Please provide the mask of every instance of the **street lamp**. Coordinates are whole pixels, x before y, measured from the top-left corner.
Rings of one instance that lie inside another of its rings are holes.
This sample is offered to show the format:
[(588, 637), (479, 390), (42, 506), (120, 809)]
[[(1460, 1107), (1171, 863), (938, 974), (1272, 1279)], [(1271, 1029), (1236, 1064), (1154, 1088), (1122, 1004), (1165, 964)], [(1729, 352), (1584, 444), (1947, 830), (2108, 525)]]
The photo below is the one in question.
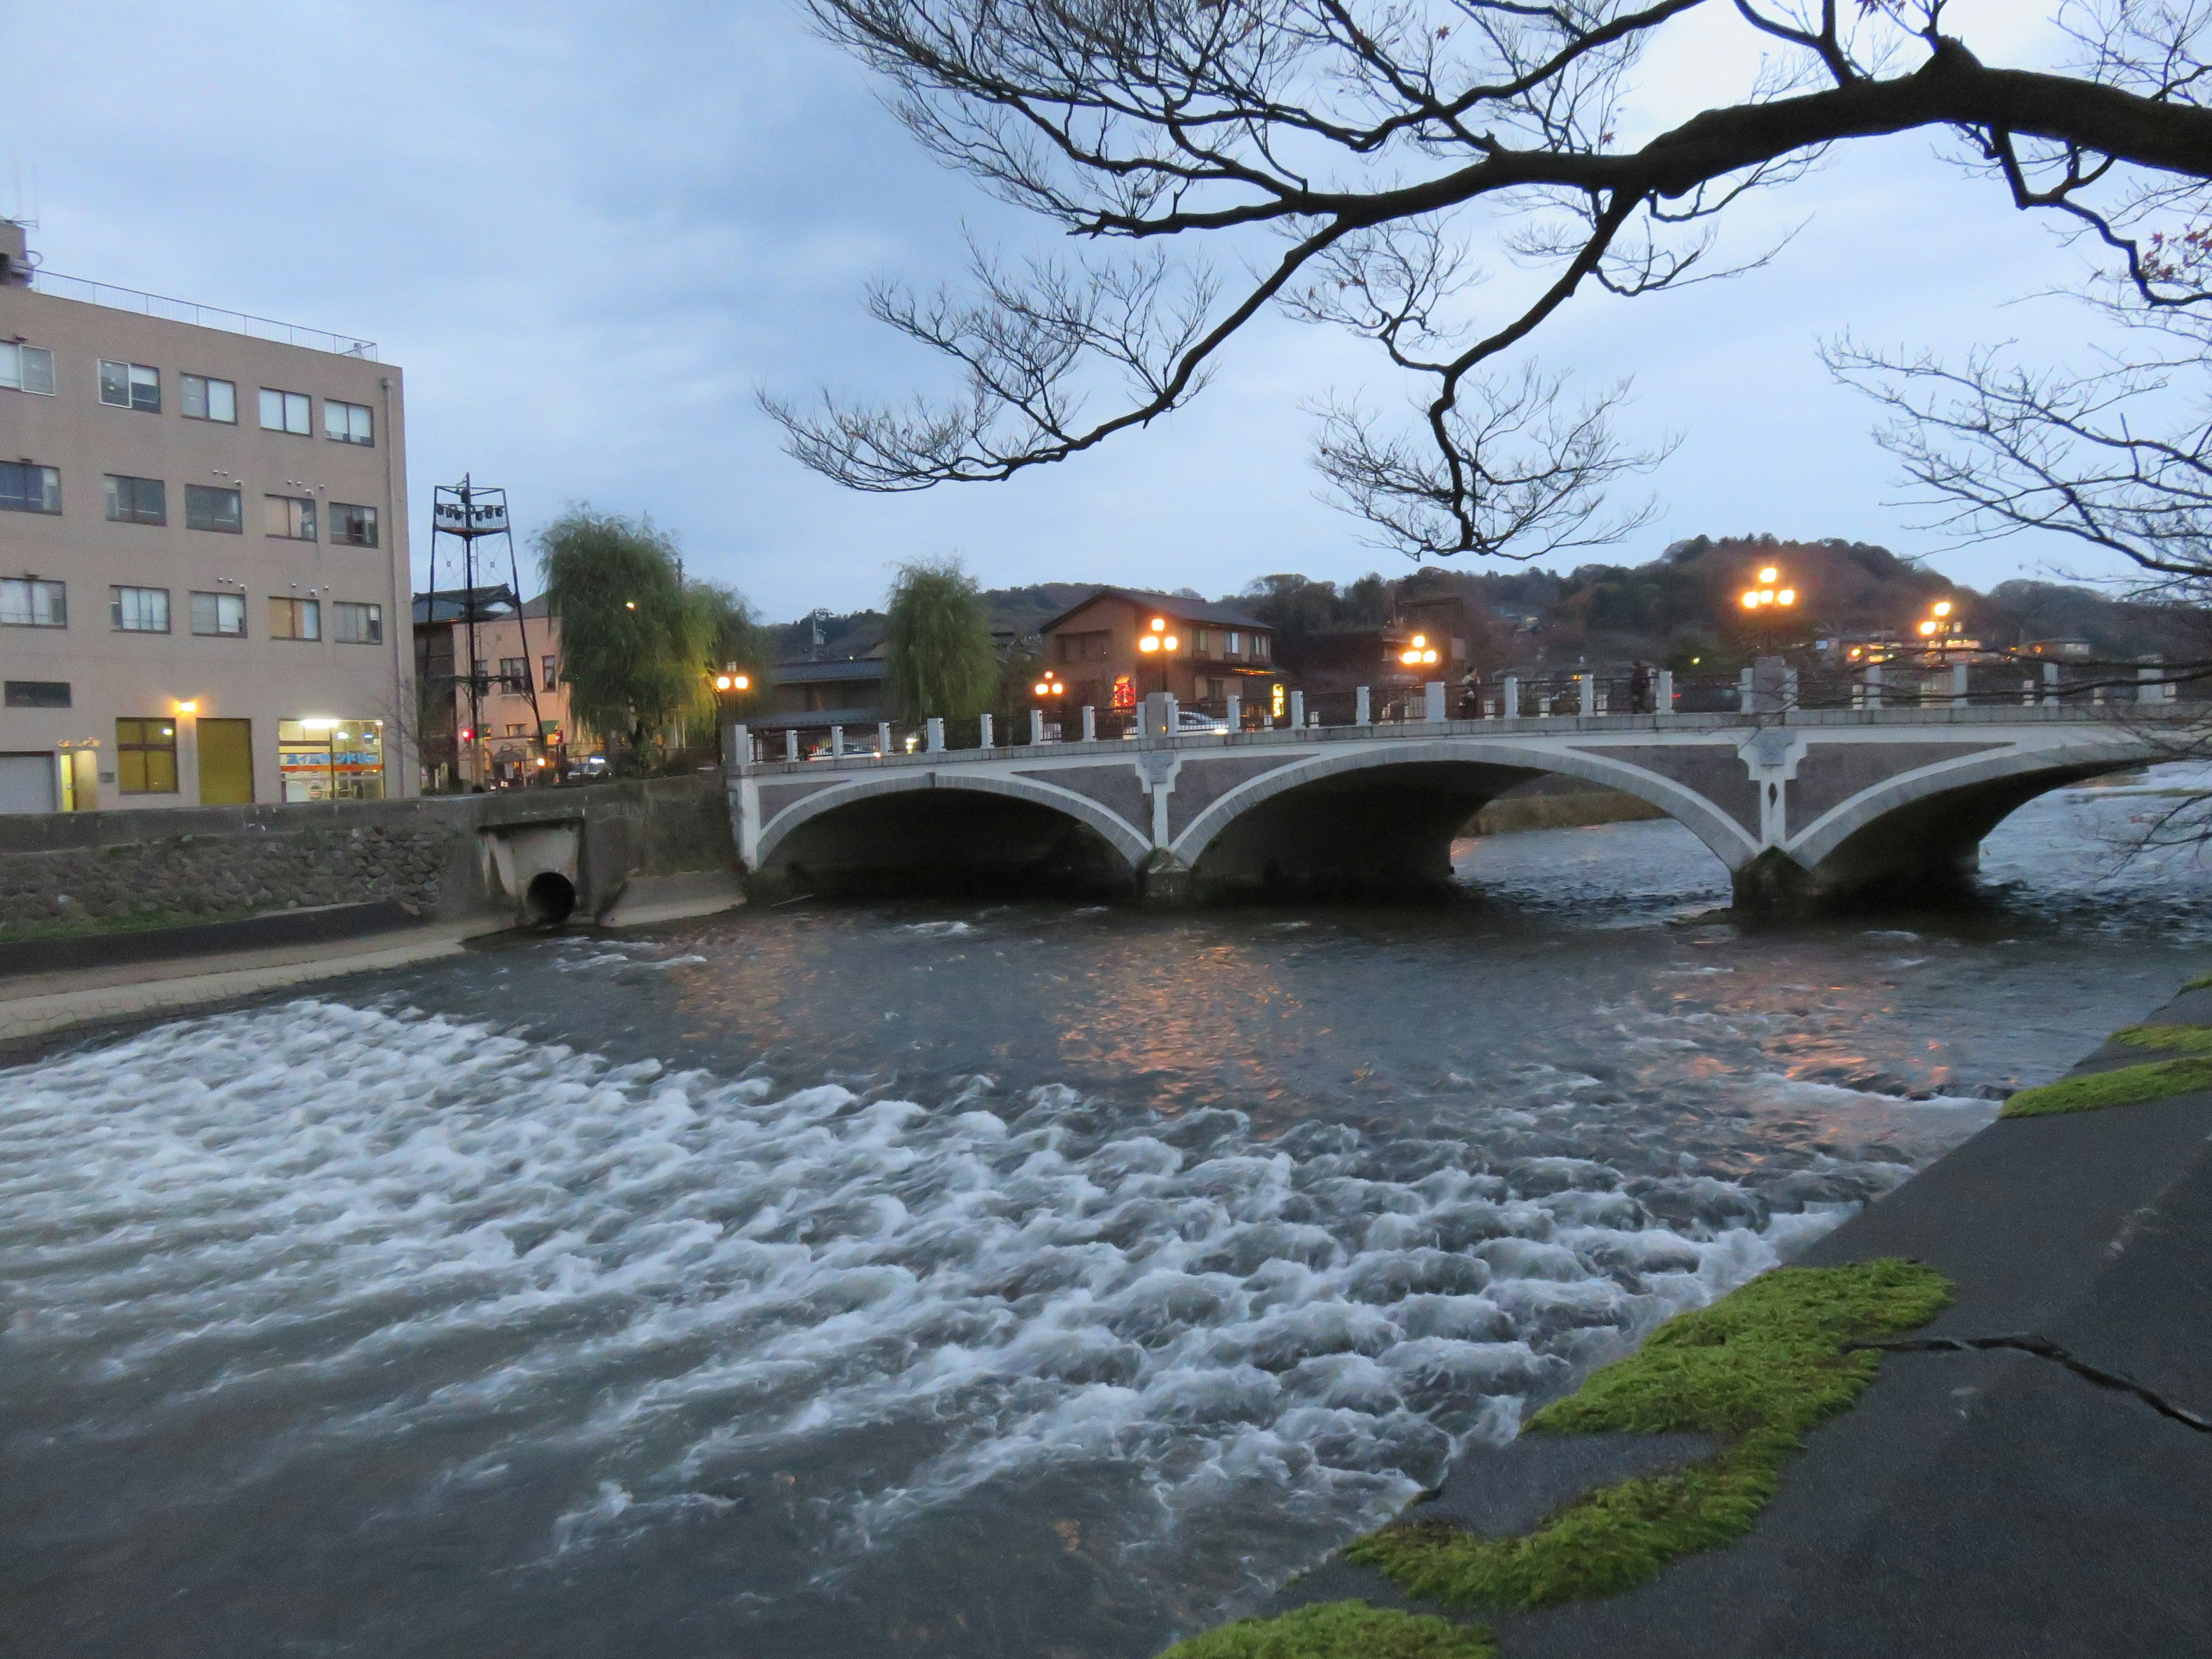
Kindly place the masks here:
[(1767, 566), (1757, 571), (1757, 586), (1747, 587), (1740, 594), (1740, 603), (1747, 614), (1759, 617), (1764, 623), (1765, 648), (1767, 655), (1772, 653), (1773, 618), (1776, 610), (1786, 611), (1796, 605), (1797, 594), (1794, 587), (1780, 586), (1782, 577), (1778, 567)]
[(1400, 653), (1400, 661), (1407, 666), (1432, 665), (1440, 661), (1440, 654), (1437, 649), (1430, 646), (1425, 635), (1416, 634), (1412, 638), (1407, 647)]
[(1179, 636), (1169, 631), (1166, 618), (1155, 616), (1150, 622), (1146, 631), (1140, 635), (1138, 643), (1139, 653), (1158, 659), (1161, 669), (1161, 686), (1163, 696), (1169, 693), (1169, 664), (1172, 655), (1180, 649)]
[(722, 672), (714, 676), (712, 682), (716, 694), (723, 727), (734, 726), (732, 702), (748, 692), (751, 684), (750, 675), (740, 671), (737, 663), (726, 663)]

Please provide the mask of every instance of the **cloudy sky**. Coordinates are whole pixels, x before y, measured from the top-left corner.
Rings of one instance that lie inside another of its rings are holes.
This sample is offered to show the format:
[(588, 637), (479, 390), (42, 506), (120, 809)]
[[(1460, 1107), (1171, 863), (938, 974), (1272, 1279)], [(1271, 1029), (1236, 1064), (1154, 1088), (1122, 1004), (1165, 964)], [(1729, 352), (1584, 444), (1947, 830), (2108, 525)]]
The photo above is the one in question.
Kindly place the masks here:
[[(472, 4), (465, 0), (50, 0), (12, 8), (0, 71), (0, 211), (36, 209), (34, 246), (51, 270), (374, 338), (406, 374), (417, 580), (424, 572), (428, 489), (466, 472), (507, 487), (526, 527), (576, 501), (651, 516), (678, 535), (690, 567), (732, 583), (776, 617), (874, 602), (895, 561), (956, 553), (990, 584), (1085, 579), (1222, 592), (1273, 570), (1340, 579), (1403, 561), (1362, 544), (1358, 526), (1316, 497), (1306, 404), (1321, 392), (1401, 395), (1358, 343), (1273, 319), (1238, 344), (1196, 406), (1096, 456), (1014, 480), (890, 498), (847, 494), (786, 459), (754, 390), (901, 392), (932, 374), (862, 313), (869, 277), (957, 278), (963, 228), (1015, 252), (1047, 234), (927, 160), (882, 108), (865, 73), (808, 33), (787, 0)], [(1634, 562), (1697, 532), (1877, 540), (1975, 585), (2079, 563), (2064, 547), (2019, 541), (1960, 550), (1923, 528), (1868, 433), (1869, 406), (1827, 380), (1814, 347), (1847, 327), (1868, 341), (1942, 348), (2017, 338), (2040, 361), (2081, 355), (2088, 325), (2078, 306), (2037, 296), (2079, 270), (2052, 237), (1911, 136), (1856, 149), (1792, 191), (1755, 202), (1730, 232), (1739, 251), (1802, 225), (1771, 266), (1743, 280), (1631, 303), (1589, 295), (1540, 338), (1546, 362), (1600, 383), (1633, 374), (1632, 432), (1683, 441), (1653, 483), (1662, 515), (1610, 556)], [(1719, 6), (1650, 65), (1647, 124), (1727, 96), (1747, 64)], [(1991, 61), (2048, 63), (2059, 47), (2021, 0), (1957, 4), (1954, 26)]]

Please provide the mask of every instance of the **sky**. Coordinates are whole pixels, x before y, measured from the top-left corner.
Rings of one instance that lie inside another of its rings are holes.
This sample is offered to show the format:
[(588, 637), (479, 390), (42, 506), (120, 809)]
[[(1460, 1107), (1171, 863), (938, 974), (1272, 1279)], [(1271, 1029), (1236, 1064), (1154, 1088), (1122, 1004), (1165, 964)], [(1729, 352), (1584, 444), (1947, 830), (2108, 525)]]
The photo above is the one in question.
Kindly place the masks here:
[[(1016, 480), (886, 497), (844, 491), (788, 459), (755, 393), (896, 395), (945, 383), (862, 309), (870, 278), (957, 282), (966, 234), (1012, 254), (1052, 246), (1055, 235), (926, 156), (884, 107), (868, 74), (810, 32), (790, 0), (472, 4), (459, 0), (53, 0), (13, 8), (0, 64), (0, 212), (37, 216), (32, 246), (52, 270), (370, 338), (404, 372), (416, 580), (425, 579), (430, 486), (470, 475), (505, 487), (526, 533), (572, 504), (649, 516), (678, 539), (690, 571), (732, 584), (773, 618), (875, 604), (900, 560), (956, 556), (988, 586), (1068, 580), (1222, 593), (1279, 570), (1339, 580), (1410, 568), (1323, 499), (1310, 461), (1314, 399), (1330, 392), (1396, 407), (1401, 387), (1363, 342), (1271, 316), (1234, 344), (1206, 394), (1165, 422)], [(2081, 258), (1916, 135), (1855, 147), (1790, 191), (1755, 198), (1729, 221), (1728, 246), (1746, 254), (1796, 232), (1768, 266), (1743, 278), (1631, 301), (1587, 294), (1540, 335), (1540, 361), (1593, 387), (1633, 377), (1627, 436), (1680, 442), (1648, 485), (1659, 516), (1601, 558), (1632, 564), (1696, 533), (1871, 540), (1982, 588), (2011, 576), (2096, 572), (2074, 549), (2046, 539), (1962, 547), (1931, 528), (1869, 436), (1871, 405), (1830, 380), (1815, 349), (1838, 334), (1948, 353), (2014, 339), (2032, 362), (2083, 362), (2092, 320), (2053, 290), (2079, 276)], [(1633, 118), (1648, 131), (1727, 95), (1748, 66), (1741, 31), (1716, 6), (1647, 64)], [(1971, 0), (1949, 21), (1989, 61), (2039, 67), (2058, 54), (2039, 5)]]

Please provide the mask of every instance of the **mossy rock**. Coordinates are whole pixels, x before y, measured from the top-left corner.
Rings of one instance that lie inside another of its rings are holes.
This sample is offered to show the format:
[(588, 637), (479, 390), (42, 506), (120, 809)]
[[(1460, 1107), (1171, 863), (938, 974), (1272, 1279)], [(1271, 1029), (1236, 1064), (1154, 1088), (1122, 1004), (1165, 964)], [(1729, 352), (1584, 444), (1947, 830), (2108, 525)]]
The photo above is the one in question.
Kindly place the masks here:
[(1835, 1267), (1775, 1269), (1706, 1308), (1677, 1316), (1653, 1333), (1638, 1352), (1595, 1372), (1575, 1394), (1534, 1414), (1524, 1433), (1692, 1433), (1722, 1437), (1731, 1443), (1712, 1456), (1682, 1468), (1620, 1481), (1577, 1498), (1524, 1536), (1487, 1538), (1444, 1522), (1402, 1522), (1370, 1535), (1346, 1550), (1346, 1559), (1376, 1567), (1409, 1593), (1453, 1605), (1527, 1609), (1623, 1591), (1650, 1580), (1674, 1559), (1741, 1536), (1773, 1493), (1784, 1463), (1809, 1428), (1850, 1407), (1876, 1376), (1879, 1355), (1849, 1345), (1897, 1335), (1924, 1323), (1951, 1300), (1950, 1283), (1922, 1264), (1895, 1258)]
[(1495, 1659), (1498, 1650), (1492, 1634), (1479, 1627), (1454, 1624), (1443, 1619), (1375, 1607), (1356, 1600), (1311, 1605), (1272, 1617), (1243, 1619), (1169, 1648), (1160, 1659)]

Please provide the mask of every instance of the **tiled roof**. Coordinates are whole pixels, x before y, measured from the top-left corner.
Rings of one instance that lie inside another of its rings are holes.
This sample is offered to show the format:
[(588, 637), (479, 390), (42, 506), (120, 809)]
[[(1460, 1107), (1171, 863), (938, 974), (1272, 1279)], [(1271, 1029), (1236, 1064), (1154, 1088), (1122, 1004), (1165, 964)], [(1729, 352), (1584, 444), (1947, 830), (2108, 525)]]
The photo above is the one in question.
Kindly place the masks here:
[(1201, 623), (1265, 632), (1272, 631), (1270, 625), (1246, 613), (1222, 605), (1182, 596), (1103, 586), (1085, 599), (1043, 624), (1041, 631), (1047, 633), (1101, 598), (1121, 599), (1141, 609), (1152, 609), (1185, 623)]

